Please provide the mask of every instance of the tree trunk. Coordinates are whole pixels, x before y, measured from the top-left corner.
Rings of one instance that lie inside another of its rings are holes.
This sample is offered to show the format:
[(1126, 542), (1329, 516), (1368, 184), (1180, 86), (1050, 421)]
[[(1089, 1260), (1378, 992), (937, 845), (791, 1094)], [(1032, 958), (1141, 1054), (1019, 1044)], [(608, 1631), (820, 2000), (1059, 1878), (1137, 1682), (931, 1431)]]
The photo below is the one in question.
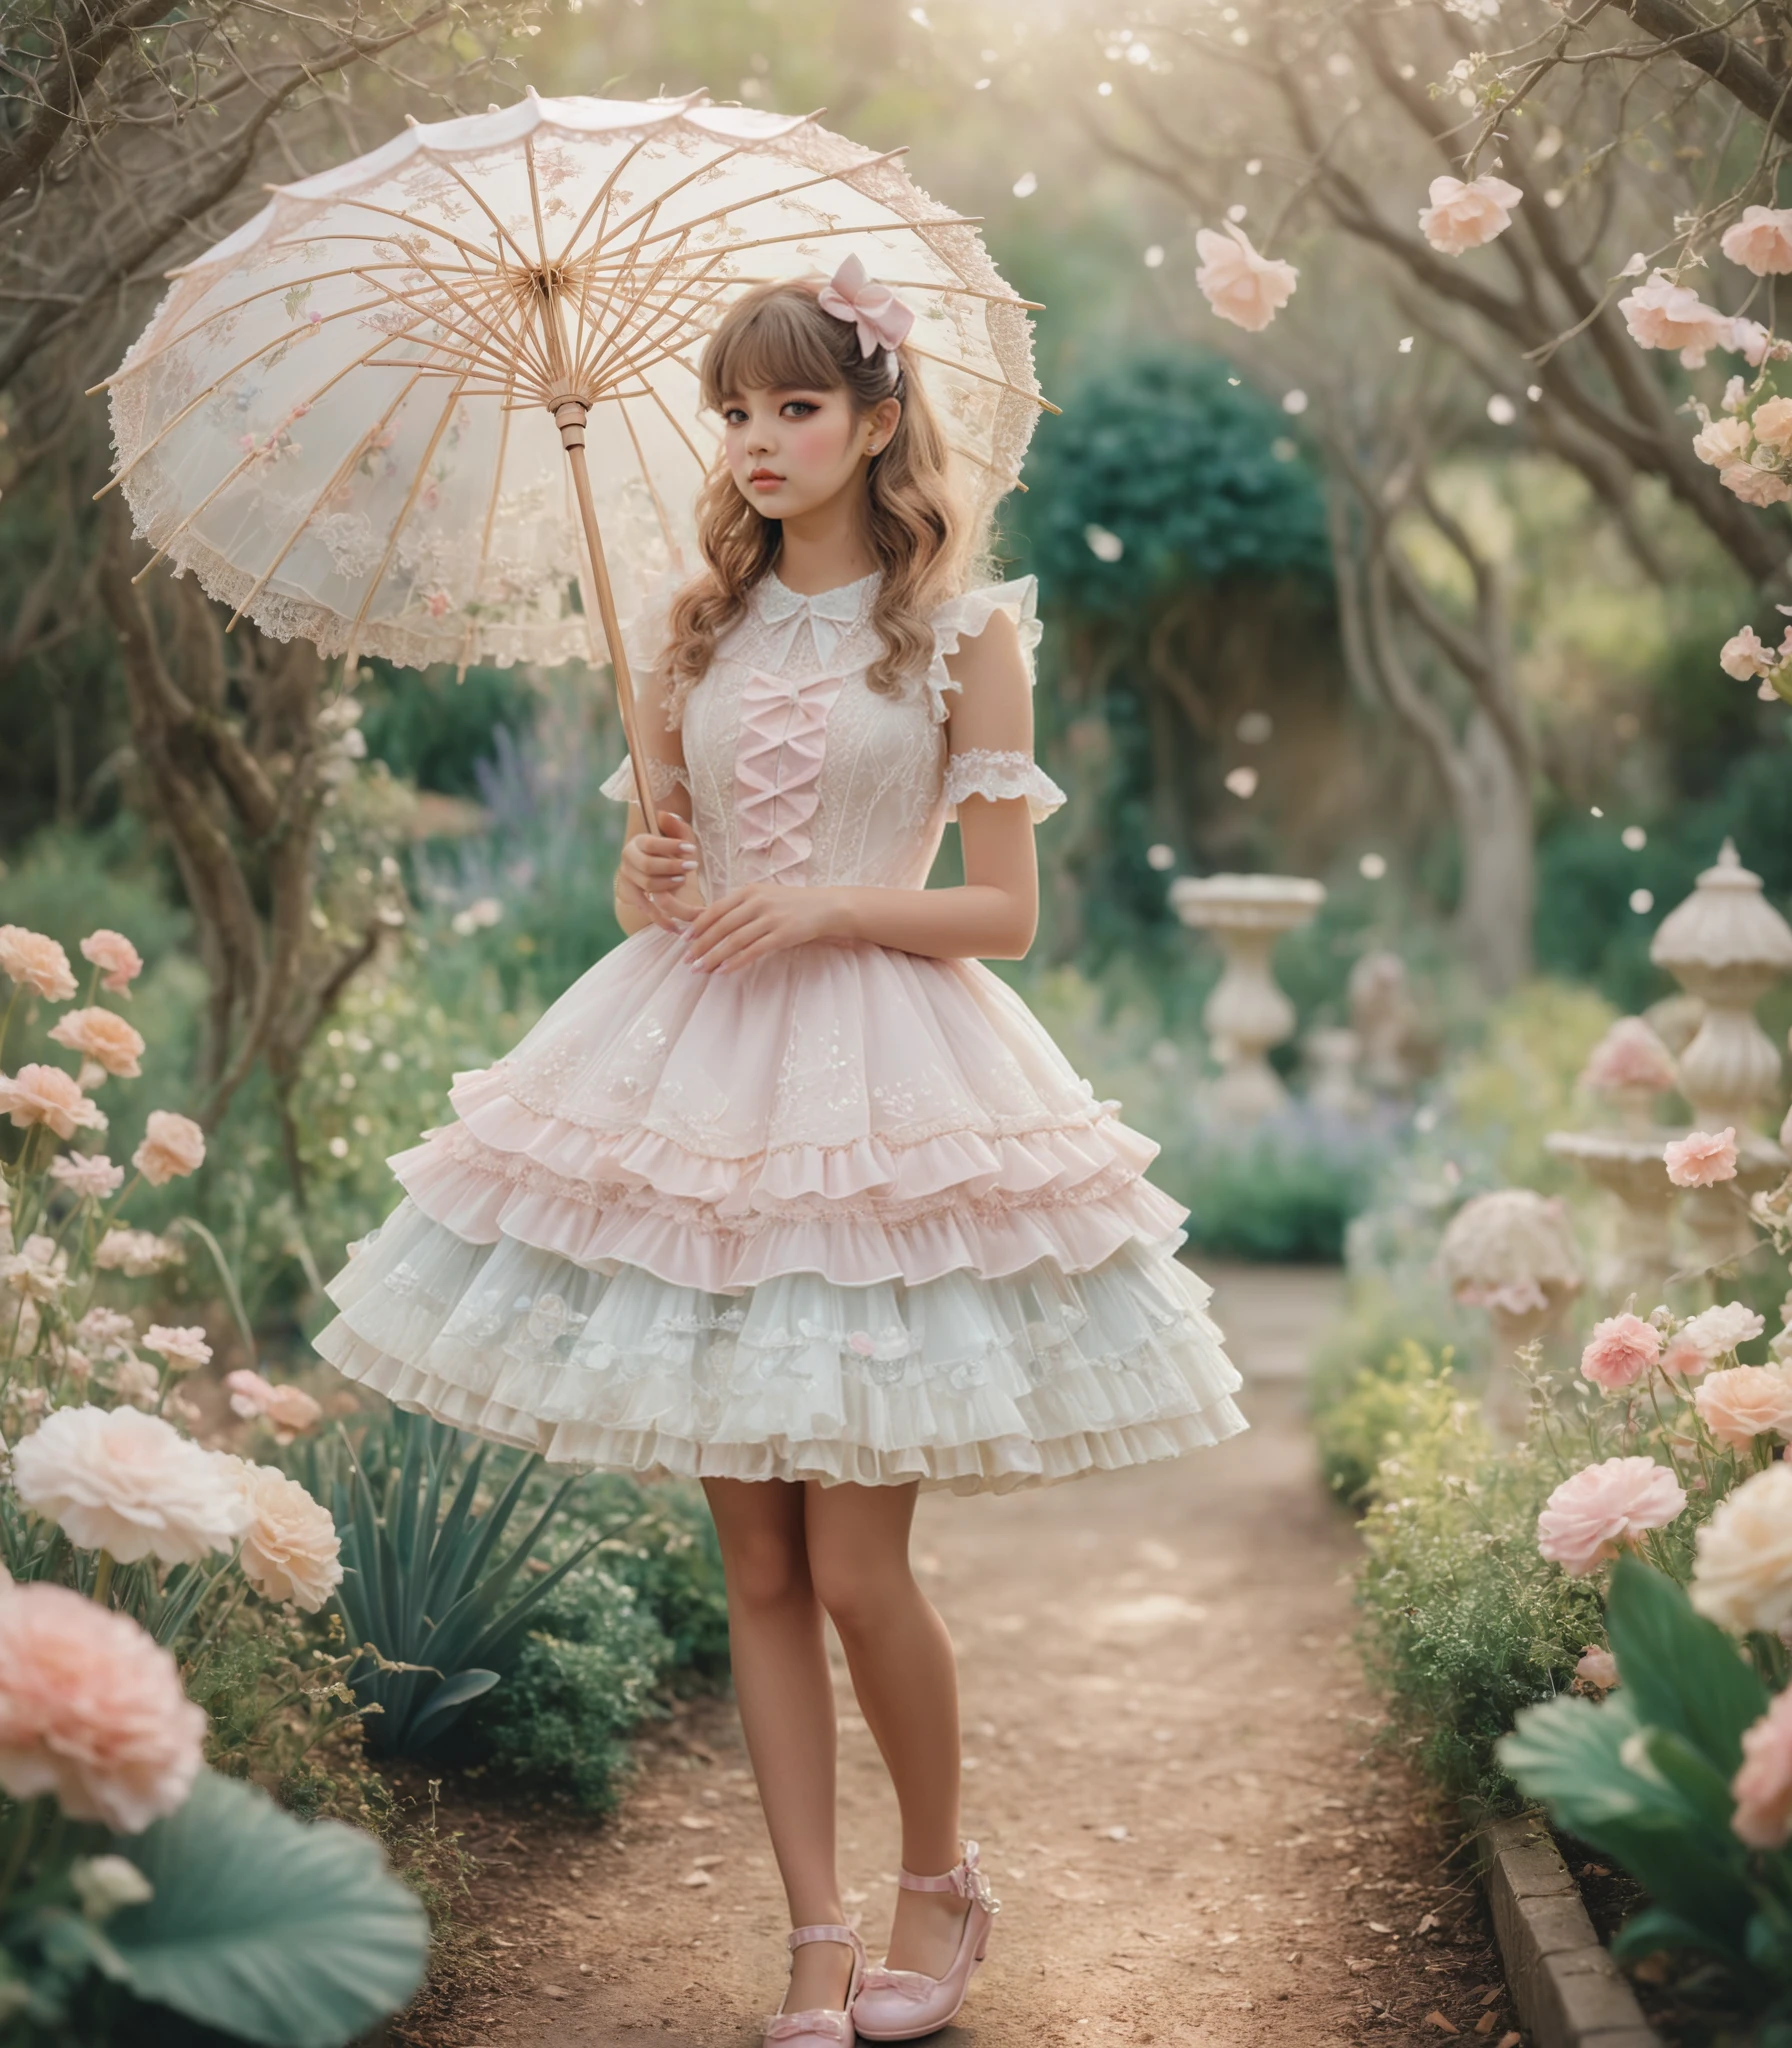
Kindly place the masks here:
[(1463, 947), (1483, 988), (1492, 996), (1504, 995), (1531, 972), (1535, 884), (1533, 801), (1528, 770), (1513, 757), (1493, 720), (1479, 707), (1472, 713), (1449, 780), (1461, 844), (1462, 880), (1456, 920)]

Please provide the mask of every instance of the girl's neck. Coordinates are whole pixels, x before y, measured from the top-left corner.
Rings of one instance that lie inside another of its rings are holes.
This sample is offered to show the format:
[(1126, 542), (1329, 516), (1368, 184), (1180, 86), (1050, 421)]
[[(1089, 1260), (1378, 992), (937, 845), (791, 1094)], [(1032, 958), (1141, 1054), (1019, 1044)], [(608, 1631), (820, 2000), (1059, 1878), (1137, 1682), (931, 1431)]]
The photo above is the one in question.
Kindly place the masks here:
[(844, 508), (835, 502), (781, 522), (780, 544), (772, 566), (780, 582), (796, 594), (812, 596), (858, 581), (879, 568), (861, 518), (844, 517)]

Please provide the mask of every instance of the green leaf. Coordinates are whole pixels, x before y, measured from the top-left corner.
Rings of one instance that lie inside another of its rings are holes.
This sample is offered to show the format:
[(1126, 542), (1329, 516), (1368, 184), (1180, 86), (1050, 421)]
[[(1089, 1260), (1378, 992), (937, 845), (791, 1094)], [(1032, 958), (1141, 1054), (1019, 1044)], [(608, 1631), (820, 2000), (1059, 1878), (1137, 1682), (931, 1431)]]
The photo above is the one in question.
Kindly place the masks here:
[(1620, 1928), (1610, 1944), (1611, 1953), (1617, 1960), (1635, 1960), (1656, 1952), (1686, 1950), (1719, 1956), (1733, 1965), (1740, 1964), (1744, 1957), (1734, 1944), (1718, 1940), (1699, 1926), (1659, 1906), (1651, 1906), (1630, 1917)]
[(1683, 1588), (1627, 1553), (1613, 1567), (1608, 1610), (1610, 1643), (1639, 1720), (1673, 1732), (1699, 1751), (1728, 1781), (1741, 1765), (1741, 1734), (1767, 1710), (1766, 1687), (1723, 1630), (1694, 1611)]
[(500, 1674), (494, 1670), (473, 1668), (462, 1670), (436, 1687), (410, 1723), (409, 1744), (412, 1748), (422, 1748), (444, 1733), (465, 1707), (498, 1684)]
[(302, 1824), (254, 1787), (204, 1771), (184, 1806), (137, 1837), (115, 1837), (112, 1847), (138, 1865), (155, 1889), (148, 1903), (122, 1909), (105, 1929), (136, 1995), (265, 2048), (339, 2048), (406, 2003), (423, 1980), (430, 1934), (423, 1906), (388, 1867), (374, 1839), (336, 1820)]

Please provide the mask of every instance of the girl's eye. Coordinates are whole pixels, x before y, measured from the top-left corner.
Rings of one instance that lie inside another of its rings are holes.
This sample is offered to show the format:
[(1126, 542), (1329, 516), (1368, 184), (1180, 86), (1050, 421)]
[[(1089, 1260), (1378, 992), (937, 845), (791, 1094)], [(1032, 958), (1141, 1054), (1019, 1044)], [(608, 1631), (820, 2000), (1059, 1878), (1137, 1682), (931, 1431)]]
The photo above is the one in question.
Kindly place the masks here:
[(782, 410), (788, 413), (794, 409), (796, 416), (804, 417), (820, 409), (817, 405), (808, 401), (788, 401)]
[(732, 425), (737, 423), (746, 417), (743, 408), (731, 407), (724, 409), (722, 416), (725, 424)]

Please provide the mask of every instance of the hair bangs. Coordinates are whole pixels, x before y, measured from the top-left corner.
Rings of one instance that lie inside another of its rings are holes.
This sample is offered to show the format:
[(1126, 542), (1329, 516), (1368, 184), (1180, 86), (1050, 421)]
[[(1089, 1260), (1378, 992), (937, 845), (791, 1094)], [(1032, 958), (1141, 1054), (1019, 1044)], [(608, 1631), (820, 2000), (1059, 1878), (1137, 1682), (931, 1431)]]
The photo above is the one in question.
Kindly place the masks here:
[[(812, 388), (834, 389), (848, 382), (833, 336), (817, 324), (818, 306), (811, 294), (773, 289), (743, 301), (715, 332), (702, 360), (702, 398), (708, 408), (718, 409), (724, 397), (752, 389)], [(824, 312), (821, 321), (846, 328)]]

